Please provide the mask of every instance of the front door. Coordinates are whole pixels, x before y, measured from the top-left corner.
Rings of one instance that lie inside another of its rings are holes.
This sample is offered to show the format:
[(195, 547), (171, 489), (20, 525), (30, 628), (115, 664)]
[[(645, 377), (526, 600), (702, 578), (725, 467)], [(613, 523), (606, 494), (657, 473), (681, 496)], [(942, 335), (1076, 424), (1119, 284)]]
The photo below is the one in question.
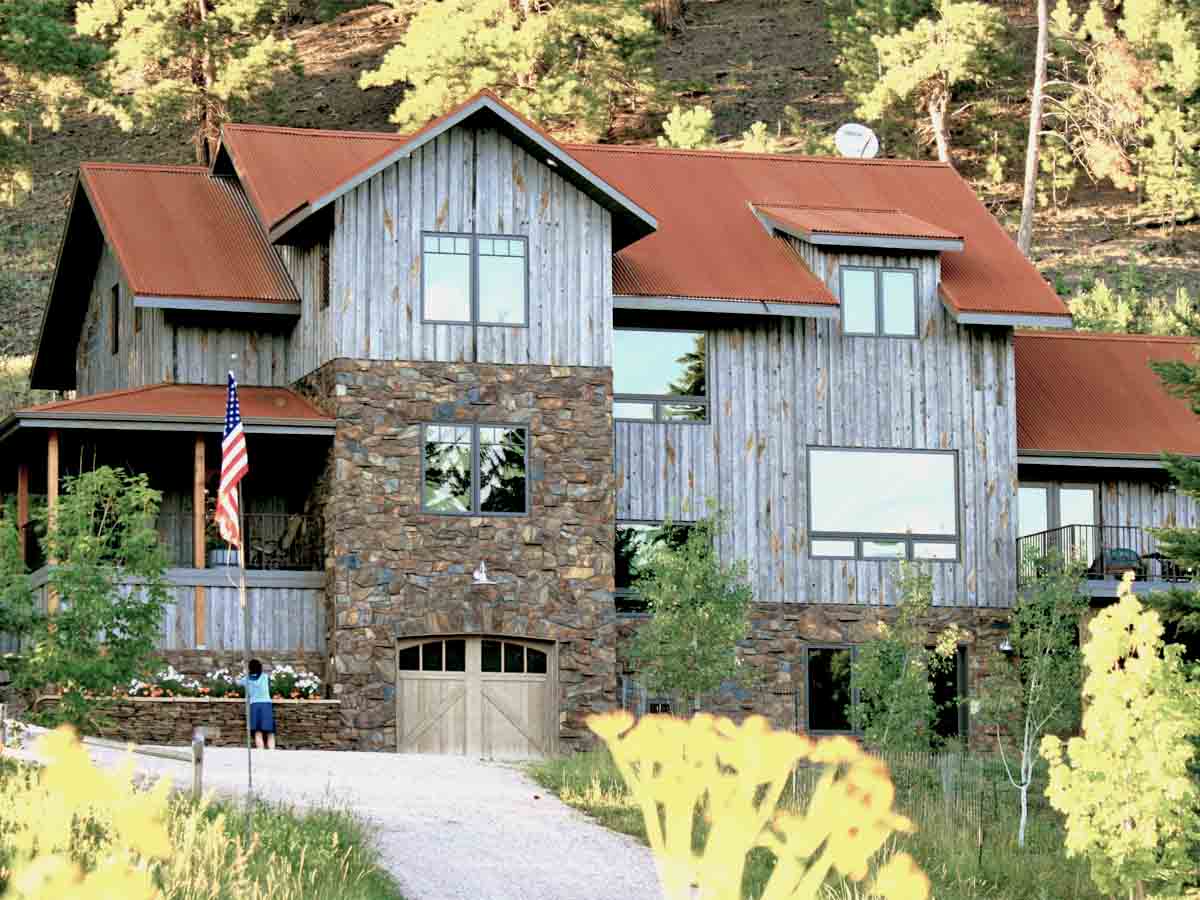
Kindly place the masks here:
[(398, 751), (405, 752), (469, 755), (487, 758), (526, 759), (552, 754), (558, 719), (555, 651), (553, 643), (497, 637), (457, 637), (441, 639), (410, 639), (398, 643), (397, 712)]

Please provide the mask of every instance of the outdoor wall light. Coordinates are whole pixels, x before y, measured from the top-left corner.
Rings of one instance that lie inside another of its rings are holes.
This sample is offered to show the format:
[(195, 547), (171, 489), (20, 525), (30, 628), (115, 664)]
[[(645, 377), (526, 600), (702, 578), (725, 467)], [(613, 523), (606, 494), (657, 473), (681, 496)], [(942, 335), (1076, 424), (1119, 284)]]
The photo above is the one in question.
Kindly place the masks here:
[(1014, 651), (1011, 642), (1008, 637), (1005, 637), (999, 645), (999, 651), (1007, 655), (1011, 655)]

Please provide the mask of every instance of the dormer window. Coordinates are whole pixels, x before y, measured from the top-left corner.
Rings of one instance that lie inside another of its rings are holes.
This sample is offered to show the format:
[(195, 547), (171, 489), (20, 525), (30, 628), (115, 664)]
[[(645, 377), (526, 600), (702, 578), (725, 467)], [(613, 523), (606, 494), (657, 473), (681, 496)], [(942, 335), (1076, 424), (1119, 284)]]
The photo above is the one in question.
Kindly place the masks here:
[(917, 337), (917, 273), (914, 269), (843, 266), (841, 270), (841, 301), (843, 334), (850, 335), (893, 337)]
[(429, 323), (523, 326), (528, 322), (528, 268), (527, 239), (519, 236), (425, 233), (422, 239), (422, 321)]

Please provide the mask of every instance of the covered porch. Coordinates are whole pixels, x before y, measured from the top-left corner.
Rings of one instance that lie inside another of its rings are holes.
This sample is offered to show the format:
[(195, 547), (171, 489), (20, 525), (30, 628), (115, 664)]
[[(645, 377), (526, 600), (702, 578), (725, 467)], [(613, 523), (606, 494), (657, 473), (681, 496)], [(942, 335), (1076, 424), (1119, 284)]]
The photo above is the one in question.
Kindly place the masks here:
[[(64, 478), (107, 464), (147, 476), (151, 487), (163, 493), (157, 526), (167, 560), (167, 576), (173, 601), (162, 621), (161, 650), (235, 650), (244, 644), (236, 562), (216, 532), (211, 513), (220, 475), (225, 388), (218, 385), (160, 385), (53, 403), (16, 412), (0, 429), (0, 490), (22, 533), (21, 550), (47, 609), (53, 612), (58, 599), (45, 587), (53, 561), (42, 558), (39, 505), (52, 520)], [(281, 388), (242, 387), (239, 394), (251, 470), (242, 484), (248, 596), (251, 602), (250, 644), (254, 650), (323, 650), (325, 643), (325, 604), (323, 483), (334, 429), (333, 420), (295, 392)]]

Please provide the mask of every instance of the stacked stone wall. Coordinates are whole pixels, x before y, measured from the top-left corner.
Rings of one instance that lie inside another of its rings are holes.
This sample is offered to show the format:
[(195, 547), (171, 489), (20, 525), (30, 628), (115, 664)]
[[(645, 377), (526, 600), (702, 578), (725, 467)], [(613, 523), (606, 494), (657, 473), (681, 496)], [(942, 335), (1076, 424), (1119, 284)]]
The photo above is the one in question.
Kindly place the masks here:
[[(98, 702), (99, 725), (92, 730), (93, 736), (133, 743), (155, 745), (189, 745), (196, 727), (204, 727), (209, 732), (208, 743), (215, 746), (244, 746), (246, 741), (244, 701), (240, 699), (162, 698), (128, 698)], [(343, 727), (339, 703), (335, 701), (277, 701), (273, 703), (278, 749), (330, 750), (349, 749), (352, 740)], [(57, 704), (56, 698), (43, 698), (37, 702), (36, 709), (42, 711)]]
[[(891, 623), (895, 621), (895, 608), (836, 605), (805, 605), (785, 603), (758, 603), (752, 608), (750, 633), (738, 651), (750, 674), (744, 687), (731, 687), (702, 701), (704, 709), (739, 720), (757, 714), (766, 716), (778, 727), (805, 732), (808, 719), (804, 651), (808, 644), (860, 644), (872, 638), (880, 621)], [(967, 649), (968, 698), (978, 698), (986, 692), (988, 679), (996, 666), (1010, 664), (998, 648), (1008, 634), (1007, 610), (954, 607), (934, 607), (926, 621), (930, 646), (947, 626), (958, 625)], [(645, 617), (621, 617), (618, 626), (618, 668), (624, 676), (636, 680), (637, 674), (623, 649)], [(972, 747), (994, 747), (994, 729), (974, 716), (969, 716)]]
[[(589, 742), (585, 716), (615, 706), (615, 614), (610, 596), (613, 586), (614, 489), (610, 370), (605, 368), (343, 360), (329, 362), (296, 386), (337, 419), (337, 429), (325, 487), (331, 674), (346, 726), (358, 749), (395, 750), (395, 646), (397, 638), (449, 634), (494, 634), (557, 641), (561, 749)], [(529, 515), (508, 517), (435, 515), (421, 510), (421, 425), (440, 422), (523, 425), (528, 429)], [(482, 560), (496, 585), (474, 587), (471, 574)]]

